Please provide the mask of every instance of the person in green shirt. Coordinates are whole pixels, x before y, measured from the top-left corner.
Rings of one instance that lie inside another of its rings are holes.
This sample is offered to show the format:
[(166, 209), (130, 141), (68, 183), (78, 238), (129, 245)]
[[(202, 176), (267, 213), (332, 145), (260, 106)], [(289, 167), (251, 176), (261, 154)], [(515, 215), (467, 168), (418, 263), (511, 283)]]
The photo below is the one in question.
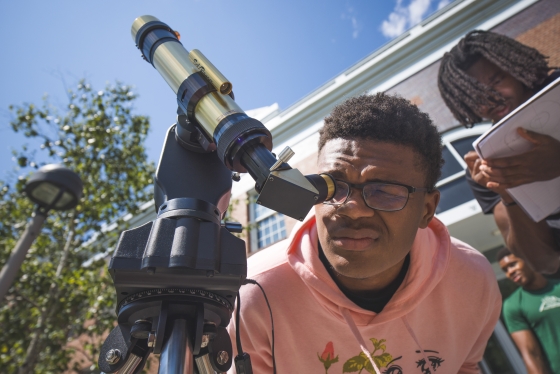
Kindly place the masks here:
[(532, 269), (520, 258), (512, 254), (506, 247), (498, 252), (497, 259), (501, 268), (509, 279), (520, 287), (505, 300), (503, 307), (503, 316), (507, 327), (524, 360), (527, 369), (530, 374), (538, 374), (549, 373), (560, 374), (560, 279), (548, 279)]

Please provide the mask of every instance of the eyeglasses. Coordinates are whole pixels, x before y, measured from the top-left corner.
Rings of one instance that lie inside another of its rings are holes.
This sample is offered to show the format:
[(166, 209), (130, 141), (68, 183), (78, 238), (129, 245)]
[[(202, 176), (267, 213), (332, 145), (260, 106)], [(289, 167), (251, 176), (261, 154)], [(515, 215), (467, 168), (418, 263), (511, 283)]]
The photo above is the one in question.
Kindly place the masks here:
[(398, 211), (403, 209), (406, 205), (410, 194), (419, 191), (429, 191), (429, 188), (419, 188), (401, 184), (380, 182), (372, 182), (361, 184), (353, 184), (341, 180), (335, 179), (336, 187), (336, 192), (332, 199), (324, 202), (324, 204), (339, 206), (345, 204), (351, 193), (351, 188), (361, 189), (363, 198), (367, 206), (373, 209), (381, 211)]

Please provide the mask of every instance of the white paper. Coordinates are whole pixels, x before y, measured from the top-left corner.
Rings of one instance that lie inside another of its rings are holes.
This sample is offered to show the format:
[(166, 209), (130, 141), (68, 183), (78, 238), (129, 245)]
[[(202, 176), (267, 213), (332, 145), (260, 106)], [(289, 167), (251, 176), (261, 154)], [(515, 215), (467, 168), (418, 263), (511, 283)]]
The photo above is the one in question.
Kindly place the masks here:
[[(522, 127), (531, 131), (551, 136), (560, 140), (560, 78), (558, 78), (497, 123), (473, 143), (474, 148), (482, 159), (488, 159), (512, 156), (526, 152), (532, 148), (532, 144), (517, 133), (517, 128)], [(534, 221), (538, 222), (560, 208), (560, 177), (548, 181), (536, 182), (508, 189), (510, 195)]]

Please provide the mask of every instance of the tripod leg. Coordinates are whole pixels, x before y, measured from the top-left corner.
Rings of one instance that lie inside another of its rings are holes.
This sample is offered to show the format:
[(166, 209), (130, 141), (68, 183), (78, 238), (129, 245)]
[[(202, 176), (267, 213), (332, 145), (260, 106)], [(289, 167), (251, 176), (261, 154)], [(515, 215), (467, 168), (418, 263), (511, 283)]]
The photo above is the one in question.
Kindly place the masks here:
[(188, 329), (188, 324), (186, 319), (173, 319), (173, 326), (170, 335), (164, 343), (160, 358), (159, 374), (193, 374), (193, 356), (192, 345)]

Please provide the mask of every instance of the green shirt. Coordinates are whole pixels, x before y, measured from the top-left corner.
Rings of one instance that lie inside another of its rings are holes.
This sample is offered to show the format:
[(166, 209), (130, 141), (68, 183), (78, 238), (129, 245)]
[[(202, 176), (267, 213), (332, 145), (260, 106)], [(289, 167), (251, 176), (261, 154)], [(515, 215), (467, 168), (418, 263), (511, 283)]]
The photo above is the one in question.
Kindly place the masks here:
[(510, 333), (523, 330), (531, 330), (535, 335), (539, 341), (549, 362), (549, 364), (554, 374), (560, 374), (560, 280), (553, 280), (549, 279), (546, 287), (542, 289), (534, 291), (530, 291), (519, 288), (509, 297), (504, 301), (503, 312), (505, 322)]

